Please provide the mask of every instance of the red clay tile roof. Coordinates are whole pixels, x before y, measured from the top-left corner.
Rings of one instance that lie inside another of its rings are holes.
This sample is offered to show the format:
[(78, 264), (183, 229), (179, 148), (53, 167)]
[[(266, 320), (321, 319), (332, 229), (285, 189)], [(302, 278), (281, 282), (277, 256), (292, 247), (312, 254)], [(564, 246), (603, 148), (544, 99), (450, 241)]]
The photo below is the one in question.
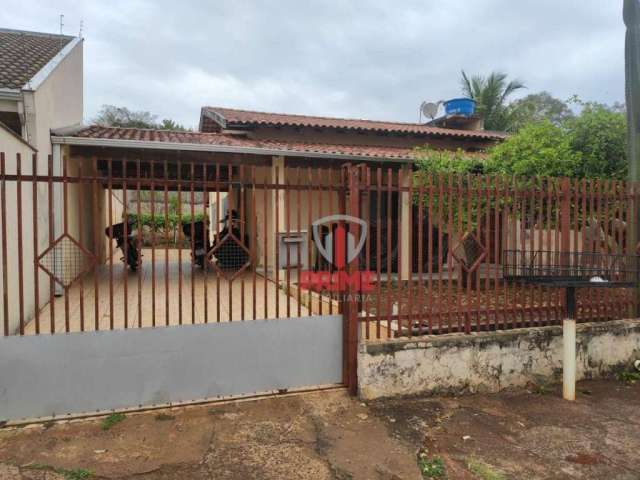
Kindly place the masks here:
[(90, 126), (69, 135), (59, 132), (53, 136), (65, 136), (81, 138), (140, 141), (179, 144), (191, 144), (233, 147), (240, 147), (298, 153), (303, 157), (307, 154), (342, 155), (353, 156), (365, 158), (406, 160), (413, 159), (413, 149), (409, 148), (345, 145), (299, 142), (289, 142), (273, 140), (260, 140), (248, 138), (244, 136), (219, 133), (181, 132), (174, 131), (128, 128)]
[(507, 137), (506, 133), (499, 132), (472, 130), (461, 130), (433, 127), (422, 124), (390, 122), (355, 119), (348, 119), (259, 112), (217, 107), (203, 107), (201, 112), (202, 126), (202, 131), (215, 131), (221, 127), (217, 122), (221, 121), (225, 124), (225, 128), (231, 128), (239, 126), (277, 126), (323, 128), (366, 131), (405, 133), (430, 136), (441, 136), (495, 140), (501, 140)]
[(33, 32), (27, 32), (5, 29), (0, 29), (0, 88), (20, 89), (67, 45), (74, 37)]

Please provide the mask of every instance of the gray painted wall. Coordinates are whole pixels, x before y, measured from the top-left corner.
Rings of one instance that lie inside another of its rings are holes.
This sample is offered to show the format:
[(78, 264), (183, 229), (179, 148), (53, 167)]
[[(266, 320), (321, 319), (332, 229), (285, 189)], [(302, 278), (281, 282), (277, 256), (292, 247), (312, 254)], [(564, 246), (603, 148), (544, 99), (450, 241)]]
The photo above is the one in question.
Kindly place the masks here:
[(318, 385), (339, 384), (342, 380), (342, 316), (317, 316), (301, 318), (265, 320), (143, 329), (0, 338), (0, 419), (9, 420), (153, 405), (157, 404), (192, 401), (221, 396), (248, 394)]

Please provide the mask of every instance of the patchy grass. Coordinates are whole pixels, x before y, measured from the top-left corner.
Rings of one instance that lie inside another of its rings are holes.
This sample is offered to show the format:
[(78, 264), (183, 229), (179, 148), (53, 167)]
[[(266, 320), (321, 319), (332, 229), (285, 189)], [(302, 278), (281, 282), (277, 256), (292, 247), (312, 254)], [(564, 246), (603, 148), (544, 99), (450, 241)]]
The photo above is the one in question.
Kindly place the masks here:
[(442, 480), (447, 478), (446, 470), (444, 462), (439, 456), (429, 457), (426, 451), (422, 450), (418, 452), (417, 459), (417, 463), (423, 478), (427, 480), (436, 479)]
[(56, 473), (63, 476), (65, 480), (85, 480), (89, 479), (93, 477), (93, 473), (90, 471), (82, 468), (76, 469), (71, 469), (57, 468), (44, 464), (34, 463), (23, 467), (32, 470), (37, 470), (48, 471)]
[(106, 431), (108, 430), (117, 424), (125, 420), (126, 416), (121, 413), (114, 413), (103, 419), (101, 426), (102, 430)]
[(478, 477), (483, 480), (506, 480), (507, 477), (501, 472), (497, 470), (493, 467), (475, 458), (470, 458), (467, 465), (470, 472), (471, 472)]

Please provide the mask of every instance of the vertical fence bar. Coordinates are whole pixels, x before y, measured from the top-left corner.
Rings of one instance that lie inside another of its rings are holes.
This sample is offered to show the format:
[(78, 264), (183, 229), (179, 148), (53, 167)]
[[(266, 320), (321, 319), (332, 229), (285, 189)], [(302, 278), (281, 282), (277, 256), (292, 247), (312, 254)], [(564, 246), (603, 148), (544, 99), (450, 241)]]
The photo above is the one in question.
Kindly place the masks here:
[(263, 209), (264, 213), (263, 226), (263, 245), (264, 249), (263, 254), (264, 270), (263, 287), (263, 303), (264, 301), (263, 310), (265, 319), (269, 319), (268, 301), (269, 297), (268, 292), (269, 282), (270, 282), (268, 269), (269, 249), (268, 235), (269, 231), (269, 212), (272, 208), (269, 208), (269, 190), (267, 187), (268, 179), (266, 173), (263, 177)]
[[(165, 294), (165, 326), (170, 325), (170, 303), (169, 296), (170, 298), (169, 281), (169, 245), (170, 241), (169, 232), (169, 221), (168, 184), (169, 177), (168, 170), (168, 161), (166, 157), (163, 163), (164, 179), (163, 197), (164, 213), (164, 225), (165, 229), (164, 242), (165, 265), (164, 272)], [(193, 284), (193, 277), (192, 279), (192, 286)], [(193, 229), (191, 233), (193, 234)]]
[(108, 250), (109, 252), (109, 326), (110, 330), (114, 330), (114, 296), (113, 273), (113, 198), (112, 200), (113, 192), (113, 185), (112, 181), (113, 177), (112, 162), (112, 158), (108, 158), (108, 163), (108, 220), (109, 224), (108, 228), (109, 246)]
[[(84, 333), (85, 327), (84, 304), (84, 274), (78, 279), (79, 283), (79, 301), (80, 323), (80, 331)], [(84, 203), (84, 187), (82, 165), (81, 162), (78, 167), (77, 190), (80, 202)], [(78, 225), (79, 235), (78, 239), (81, 246), (84, 248), (84, 240), (83, 209), (78, 207)], [(34, 235), (34, 244), (37, 244), (37, 240)], [(34, 222), (34, 230), (36, 229), (35, 224), (38, 222)], [(38, 305), (37, 301), (35, 305), (37, 310)]]
[(407, 184), (408, 192), (408, 198), (406, 202), (403, 202), (403, 208), (408, 208), (408, 227), (406, 231), (407, 237), (407, 267), (408, 271), (406, 273), (408, 280), (408, 299), (407, 303), (408, 317), (408, 323), (409, 327), (408, 332), (409, 337), (413, 335), (414, 318), (413, 305), (414, 286), (413, 277), (413, 254), (414, 256), (413, 247), (413, 199), (414, 190), (413, 183), (413, 177), (411, 168), (406, 170), (404, 175), (408, 175), (408, 180), (404, 179)]
[[(65, 154), (62, 158), (63, 178), (63, 229), (64, 235), (68, 235), (68, 227), (69, 229), (68, 220), (68, 158)], [(65, 332), (70, 333), (70, 317), (69, 294), (69, 285), (64, 285), (64, 297), (65, 319)]]
[[(143, 228), (141, 206), (141, 198), (140, 194), (141, 190), (141, 163), (139, 157), (136, 161), (136, 190), (137, 236), (137, 245), (139, 256), (138, 260), (137, 283), (137, 306), (138, 328), (142, 328), (142, 280), (143, 272), (142, 251), (143, 241), (142, 232)], [(151, 223), (153, 224), (153, 219)]]
[[(428, 335), (433, 334), (433, 318), (434, 308), (433, 310), (434, 299), (433, 295), (434, 291), (433, 279), (434, 273), (434, 241), (438, 241), (437, 236), (434, 236), (433, 205), (434, 197), (434, 181), (433, 174), (430, 173), (428, 177), (428, 192), (427, 207), (428, 223), (427, 227), (428, 231), (427, 238), (427, 271), (428, 275), (427, 284), (428, 306), (429, 310), (428, 315)], [(422, 279), (423, 267), (421, 267), (420, 274), (421, 281), (419, 289), (420, 293), (420, 305), (419, 309), (422, 315), (426, 315), (424, 305), (424, 282)], [(441, 264), (441, 248), (438, 244), (437, 257), (438, 274), (440, 274)], [(424, 191), (421, 192), (421, 204), (424, 197)], [(422, 254), (424, 246), (418, 249)], [(441, 227), (438, 223), (437, 227), (439, 232)], [(422, 257), (419, 262), (422, 266)], [(424, 214), (420, 214), (421, 219)], [(438, 218), (436, 224), (439, 222)]]
[[(216, 198), (215, 232), (214, 241), (214, 248), (219, 243), (220, 237), (220, 215), (221, 211), (220, 202), (220, 164), (216, 164), (215, 170), (216, 184), (215, 196)], [(219, 269), (216, 269), (216, 321), (218, 324), (221, 320), (221, 300), (220, 277)]]
[[(48, 225), (48, 243), (50, 247), (54, 241), (55, 229), (53, 189), (53, 158), (51, 154), (48, 157)], [(55, 334), (55, 281), (50, 277), (49, 287), (50, 286), (49, 304), (50, 318), (50, 333)], [(5, 258), (6, 256), (6, 241), (3, 246), (5, 249)]]
[[(177, 195), (177, 213), (178, 223), (177, 228), (178, 270), (178, 325), (183, 325), (183, 300), (182, 296), (183, 284), (183, 276), (182, 253), (184, 241), (183, 220), (182, 187), (182, 164), (179, 159), (176, 163)], [(206, 246), (208, 243), (208, 238), (205, 244)]]
[[(100, 330), (99, 319), (100, 310), (99, 303), (100, 298), (99, 291), (98, 266), (101, 259), (104, 254), (104, 248), (101, 252), (98, 250), (100, 243), (99, 239), (103, 238), (104, 232), (102, 231), (98, 206), (99, 197), (98, 180), (98, 162), (97, 157), (93, 156), (92, 159), (93, 179), (92, 184), (92, 201), (93, 227), (93, 245), (94, 263), (93, 267), (94, 287), (94, 331)], [(101, 219), (104, 220), (104, 211)], [(53, 310), (53, 304), (49, 307)]]
[(24, 283), (23, 260), (23, 244), (22, 233), (23, 229), (22, 194), (22, 188), (21, 153), (16, 153), (16, 171), (17, 177), (16, 184), (17, 204), (16, 208), (17, 218), (17, 234), (18, 256), (18, 290), (19, 312), (19, 331), (20, 335), (24, 335), (24, 328), (25, 324), (24, 313)]
[[(419, 183), (418, 190), (418, 231), (417, 254), (417, 272), (418, 276), (417, 289), (417, 305), (418, 335), (422, 337), (424, 325), (423, 299), (424, 295), (423, 281), (424, 239), (424, 198), (425, 194), (423, 181)], [(427, 239), (430, 245), (431, 241), (431, 231), (429, 231)], [(428, 320), (430, 326), (431, 320), (430, 315)], [(428, 247), (428, 253), (431, 253), (431, 249)], [(432, 259), (428, 257), (429, 262)], [(430, 223), (430, 219), (427, 221)]]
[(193, 160), (189, 165), (190, 171), (190, 234), (191, 256), (191, 268), (190, 272), (191, 278), (191, 324), (195, 324), (195, 308), (196, 304), (195, 299), (195, 267), (196, 263), (195, 252), (196, 249), (195, 244), (195, 205), (194, 207), (195, 199), (194, 185), (195, 179), (195, 168)]
[[(258, 255), (258, 216), (256, 210), (256, 167), (251, 165), (251, 203), (252, 233), (250, 259), (252, 267), (252, 318), (254, 321), (257, 317), (257, 273), (259, 256)], [(265, 204), (263, 208), (267, 208)]]
[(151, 233), (151, 305), (152, 317), (151, 319), (152, 327), (156, 327), (156, 256), (155, 252), (156, 240), (156, 230), (157, 226), (155, 212), (156, 195), (155, 188), (155, 161), (153, 158), (150, 162), (150, 195), (151, 201), (150, 206), (150, 210), (152, 222)]
[[(4, 336), (9, 336), (9, 312), (8, 307), (9, 303), (8, 288), (8, 266), (7, 243), (6, 190), (5, 152), (0, 152), (0, 175), (1, 179), (0, 188), (0, 203), (2, 222), (1, 226), (2, 248), (2, 269), (3, 291), (3, 332)], [(52, 331), (53, 333), (53, 324)]]
[(39, 255), (38, 238), (38, 184), (37, 180), (38, 170), (37, 166), (38, 164), (37, 154), (32, 155), (33, 194), (32, 198), (33, 208), (32, 214), (33, 222), (33, 254), (34, 290), (34, 308), (35, 330), (36, 334), (40, 334), (40, 305), (39, 282), (39, 276), (38, 259)]
[(381, 216), (382, 194), (382, 169), (378, 166), (376, 169), (376, 293), (376, 338), (381, 339), (381, 318), (382, 314), (381, 297), (381, 288), (382, 278), (381, 280), (382, 247), (381, 243), (382, 239), (382, 221)]
[[(291, 264), (290, 245), (288, 241), (290, 238), (291, 216), (290, 217), (291, 205), (290, 198), (289, 177), (286, 168), (283, 168), (284, 172), (284, 189), (285, 197), (284, 201), (285, 203), (285, 222), (286, 236), (287, 240), (284, 244), (286, 253), (286, 270), (285, 274), (286, 282), (286, 312), (287, 318), (291, 317), (291, 306), (290, 302), (291, 298), (290, 279)], [(280, 241), (278, 241), (278, 249), (280, 246)]]
[[(238, 189), (239, 198), (238, 199), (238, 204), (240, 224), (240, 237), (239, 241), (241, 245), (245, 245), (245, 229), (246, 221), (245, 198), (244, 176), (245, 174), (242, 163), (239, 167), (238, 177), (240, 183)], [(240, 288), (241, 290), (240, 295), (241, 301), (240, 308), (241, 312), (240, 317), (243, 322), (245, 319), (245, 277), (244, 271), (239, 275), (240, 281)], [(289, 292), (287, 292), (287, 298), (289, 298)]]
[[(234, 201), (233, 197), (234, 193), (233, 188), (233, 167), (229, 163), (228, 168), (228, 186), (227, 219), (227, 224), (228, 232), (232, 231), (234, 222), (233, 219)], [(229, 321), (233, 321), (233, 296), (232, 292), (233, 284), (233, 277), (231, 277), (228, 282), (228, 299), (229, 317)], [(276, 295), (280, 294), (279, 293), (278, 289), (276, 289)]]
[[(396, 177), (396, 185), (395, 190), (397, 194), (397, 199), (396, 203), (397, 207), (396, 224), (395, 226), (397, 238), (397, 251), (396, 272), (397, 278), (396, 282), (395, 299), (397, 305), (398, 331), (399, 335), (403, 335), (403, 321), (402, 317), (404, 309), (403, 308), (401, 295), (403, 291), (403, 279), (402, 275), (403, 251), (402, 247), (403, 239), (402, 223), (401, 219), (403, 207), (403, 194), (402, 190), (403, 182), (403, 177), (401, 169), (398, 169)], [(407, 336), (411, 336), (409, 330)]]
[[(298, 247), (296, 256), (297, 274), (297, 316), (302, 317), (302, 300), (300, 283), (302, 258), (303, 253), (302, 248), (303, 243), (298, 243)], [(296, 182), (297, 188), (296, 192), (297, 214), (296, 220), (297, 226), (297, 233), (299, 239), (302, 231), (301, 224), (302, 209), (301, 198), (301, 190), (302, 186), (300, 169), (299, 165), (296, 169)]]
[(280, 226), (280, 179), (280, 165), (275, 165), (275, 184), (274, 188), (275, 194), (275, 208), (274, 217), (275, 229), (274, 227), (275, 235), (274, 241), (275, 259), (274, 265), (275, 273), (275, 311), (276, 317), (280, 317), (280, 308), (279, 310), (280, 298), (279, 292), (280, 286), (280, 270), (279, 239), (278, 241)]
[[(203, 258), (202, 264), (203, 274), (203, 287), (204, 319), (204, 323), (208, 324), (208, 315), (209, 311), (208, 306), (208, 256), (209, 244), (208, 213), (209, 201), (208, 186), (207, 163), (202, 163), (202, 199), (203, 209), (202, 226)], [(180, 222), (180, 230), (182, 227), (182, 223)], [(180, 167), (178, 164), (178, 170)]]
[[(500, 256), (500, 244), (503, 237), (502, 210), (501, 204), (503, 196), (501, 180), (500, 176), (495, 177), (494, 191), (495, 197), (492, 205), (494, 217), (494, 279), (494, 292), (495, 296), (494, 300), (495, 308), (494, 318), (495, 326), (495, 331), (499, 330), (500, 324), (499, 313), (502, 313), (502, 323), (503, 329), (506, 323), (505, 320), (504, 310), (500, 308), (501, 290), (501, 286), (499, 278), (499, 269), (501, 261)], [(490, 178), (487, 182), (491, 183)]]
[[(317, 177), (316, 181), (317, 189), (318, 219), (324, 217), (324, 208), (323, 195), (325, 192), (323, 186), (323, 176), (321, 168), (316, 170)], [(319, 315), (323, 315), (323, 304), (328, 292), (324, 291), (321, 286), (318, 290), (319, 306)], [(318, 260), (318, 266), (320, 267), (324, 264), (322, 259), (319, 255)], [(323, 231), (321, 226), (319, 226), (319, 234), (322, 238)], [(341, 195), (340, 204), (344, 199), (344, 195)], [(333, 228), (330, 225), (329, 228)], [(331, 302), (331, 299), (328, 300)]]
[[(333, 170), (329, 168), (326, 175), (329, 179), (327, 192), (329, 192), (329, 213), (330, 215), (334, 213), (334, 193), (331, 188), (333, 184)], [(329, 293), (329, 313), (331, 316), (334, 312), (333, 304), (335, 297), (339, 297), (340, 293), (334, 293), (330, 288)], [(329, 272), (334, 273), (334, 269), (335, 267), (334, 263), (329, 263)], [(334, 261), (336, 260), (335, 256), (337, 249), (336, 247), (333, 252), (334, 256)], [(344, 170), (341, 171), (344, 172)]]
[(124, 298), (123, 305), (123, 325), (125, 330), (128, 329), (128, 275), (129, 245), (129, 224), (127, 200), (127, 184), (126, 180), (127, 176), (127, 163), (125, 158), (123, 158), (120, 167), (122, 180), (121, 181), (123, 212), (122, 217), (123, 233), (124, 237), (123, 242), (123, 248), (124, 260), (122, 273), (123, 285), (123, 294)]

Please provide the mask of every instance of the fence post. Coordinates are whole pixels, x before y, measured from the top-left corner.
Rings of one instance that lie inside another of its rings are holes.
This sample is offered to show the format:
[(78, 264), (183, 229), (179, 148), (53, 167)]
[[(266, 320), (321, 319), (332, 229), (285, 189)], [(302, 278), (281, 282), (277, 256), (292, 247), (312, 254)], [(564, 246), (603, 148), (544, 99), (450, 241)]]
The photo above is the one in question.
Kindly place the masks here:
[[(358, 314), (359, 310), (357, 297), (359, 292), (355, 291), (350, 281), (346, 290), (340, 292), (341, 298), (340, 302), (344, 325), (343, 348), (343, 370), (344, 382), (348, 389), (350, 395), (357, 396), (357, 359), (358, 337)], [(359, 171), (358, 166), (346, 166), (346, 183), (348, 199), (344, 199), (348, 215), (359, 218), (360, 212)], [(357, 255), (347, 266), (348, 275), (353, 275), (359, 267), (359, 259)], [(359, 235), (359, 225), (352, 223), (349, 227), (349, 231), (356, 239)]]
[[(635, 181), (628, 181), (627, 193), (629, 202), (628, 222), (629, 226), (628, 230), (629, 236), (625, 249), (624, 254), (634, 256), (640, 253), (638, 250), (638, 245), (640, 238), (640, 209), (637, 184)], [(631, 306), (631, 316), (636, 318), (640, 317), (640, 285), (634, 289), (633, 298), (633, 302)], [(637, 258), (631, 267), (636, 268)]]

